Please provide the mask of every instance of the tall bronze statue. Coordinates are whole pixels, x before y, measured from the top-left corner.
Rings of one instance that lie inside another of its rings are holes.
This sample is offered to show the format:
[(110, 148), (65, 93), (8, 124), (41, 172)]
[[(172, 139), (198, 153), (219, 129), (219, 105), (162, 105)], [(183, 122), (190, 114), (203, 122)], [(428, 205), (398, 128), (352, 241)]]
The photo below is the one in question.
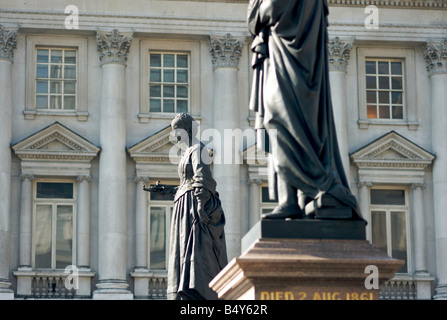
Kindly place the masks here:
[(179, 145), (183, 150), (183, 155), (178, 166), (180, 186), (170, 189), (163, 185), (157, 184), (144, 189), (151, 192), (175, 193), (174, 202), (174, 210), (171, 223), (170, 246), (168, 268), (168, 279), (167, 298), (171, 300), (210, 300), (217, 299), (217, 294), (209, 286), (210, 281), (226, 266), (227, 262), (226, 244), (224, 231), (225, 217), (209, 165), (211, 159), (203, 159), (211, 156), (205, 145), (195, 138), (196, 121), (188, 114), (183, 113), (176, 116), (170, 125)]
[(254, 76), (250, 105), (250, 109), (256, 112), (256, 129), (266, 129), (272, 153), (269, 183), (271, 194), (277, 194), (278, 205), (273, 212), (263, 217), (269, 219), (279, 219), (308, 217), (335, 219), (361, 219), (355, 197), (351, 194), (340, 156), (338, 147), (333, 115), (329, 82), (327, 47), (328, 38), (327, 29), (328, 6), (326, 0), (251, 0), (248, 9), (248, 26), (253, 38), (252, 43)]

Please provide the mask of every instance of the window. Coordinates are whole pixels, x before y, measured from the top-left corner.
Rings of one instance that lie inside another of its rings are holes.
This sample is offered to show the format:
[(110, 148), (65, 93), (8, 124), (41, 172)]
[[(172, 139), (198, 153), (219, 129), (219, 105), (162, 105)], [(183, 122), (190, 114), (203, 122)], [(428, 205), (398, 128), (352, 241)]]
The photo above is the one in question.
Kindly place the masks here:
[(170, 232), (170, 222), (172, 215), (174, 204), (173, 206), (174, 194), (163, 195), (156, 193), (149, 193), (149, 216), (148, 223), (149, 237), (148, 235), (149, 246), (148, 265), (150, 270), (166, 270), (167, 266), (168, 248)]
[(27, 35), (26, 40), (26, 88), (24, 118), (30, 120), (40, 117), (76, 116), (79, 121), (86, 121), (88, 117), (87, 102), (87, 88), (88, 84), (87, 77), (87, 38), (76, 36), (38, 35)]
[(76, 110), (76, 86), (77, 74), (76, 70), (77, 56), (77, 49), (48, 48), (37, 48), (36, 53), (36, 109), (53, 110)]
[(367, 59), (365, 63), (366, 87), (367, 119), (404, 119), (404, 74), (403, 61), (394, 59), (390, 60), (380, 59)]
[(189, 55), (182, 53), (149, 53), (149, 73), (150, 87), (149, 112), (177, 113), (188, 112), (189, 96)]
[(360, 129), (368, 129), (370, 125), (389, 126), (407, 126), (411, 130), (417, 130), (419, 125), (418, 114), (417, 94), (415, 49), (411, 48), (371, 47), (359, 47), (357, 50), (357, 79), (353, 78), (351, 86), (358, 86), (358, 92), (353, 92), (354, 95), (358, 93), (358, 107), (359, 115), (358, 124)]
[(143, 70), (140, 74), (140, 111), (138, 115), (140, 123), (147, 123), (152, 119), (158, 119), (171, 121), (174, 113), (187, 112), (193, 115), (196, 120), (200, 120), (200, 105), (201, 89), (200, 54), (200, 41), (192, 40), (172, 40), (146, 39), (141, 41), (140, 45), (141, 69)]
[(278, 203), (274, 200), (270, 200), (269, 193), (269, 188), (266, 186), (261, 186), (261, 215), (271, 213), (276, 206), (277, 204)]
[(56, 182), (38, 181), (35, 183), (34, 202), (34, 230), (33, 234), (34, 244), (33, 248), (34, 268), (57, 269), (64, 269), (67, 265), (71, 265), (74, 260), (74, 255), (75, 251), (73, 247), (74, 241), (74, 223), (75, 203), (74, 184), (70, 182)]
[(376, 189), (374, 188), (370, 190), (371, 230), (371, 240), (374, 245), (385, 252), (390, 256), (397, 259), (401, 259), (405, 261), (404, 265), (398, 270), (398, 273), (408, 273), (408, 244), (407, 229), (408, 221), (407, 193), (405, 189)]

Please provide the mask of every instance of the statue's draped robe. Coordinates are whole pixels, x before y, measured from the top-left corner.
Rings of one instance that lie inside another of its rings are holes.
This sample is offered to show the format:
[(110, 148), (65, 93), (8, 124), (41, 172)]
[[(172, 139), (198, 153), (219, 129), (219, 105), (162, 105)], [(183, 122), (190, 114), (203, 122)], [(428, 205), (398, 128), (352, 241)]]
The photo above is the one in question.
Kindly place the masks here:
[[(210, 300), (217, 299), (217, 294), (209, 287), (209, 283), (223, 268), (227, 263), (226, 245), (224, 232), (225, 218), (216, 189), (216, 183), (213, 178), (208, 164), (200, 159), (206, 150), (203, 144), (196, 144), (186, 150), (179, 164), (178, 169), (180, 180), (180, 185), (175, 196), (173, 216), (171, 222), (170, 248), (168, 270), (168, 286), (167, 291), (168, 299), (205, 299)], [(210, 196), (204, 205), (204, 209), (210, 220), (206, 225), (199, 219), (197, 210), (198, 202), (197, 198), (194, 194), (194, 188), (203, 188), (208, 190)]]
[[(256, 129), (265, 128), (270, 138), (274, 172), (289, 184), (302, 191), (312, 199), (321, 191), (331, 195), (344, 204), (352, 207), (354, 213), (358, 213), (357, 203), (350, 191), (339, 153), (334, 122), (329, 84), (327, 47), (327, 22), (328, 8), (325, 0), (251, 0), (248, 9), (248, 20), (249, 30), (254, 37), (252, 46), (254, 75), (250, 107), (256, 114)], [(276, 130), (277, 134), (272, 135), (272, 130)]]

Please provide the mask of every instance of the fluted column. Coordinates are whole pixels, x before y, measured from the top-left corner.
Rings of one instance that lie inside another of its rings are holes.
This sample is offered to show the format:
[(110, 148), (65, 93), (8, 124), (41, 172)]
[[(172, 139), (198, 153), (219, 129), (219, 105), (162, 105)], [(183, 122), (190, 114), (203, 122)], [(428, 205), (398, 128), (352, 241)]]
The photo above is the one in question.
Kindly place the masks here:
[(127, 236), (126, 165), (126, 92), (125, 73), (127, 58), (132, 38), (132, 33), (120, 33), (116, 29), (110, 32), (97, 31), (97, 45), (101, 66), (101, 92), (100, 115), (100, 137), (101, 149), (99, 175), (99, 200), (98, 271), (99, 281), (93, 297), (97, 299), (119, 299), (132, 298), (132, 294), (127, 290), (128, 284), (126, 280)]
[(90, 245), (90, 188), (91, 176), (79, 176), (77, 179), (78, 183), (78, 187), (77, 224), (77, 267), (90, 269), (90, 249), (89, 251)]
[(328, 48), (329, 70), (332, 102), (334, 117), (340, 153), (346, 175), (349, 181), (350, 166), (349, 161), (348, 117), (347, 102), (346, 76), (347, 66), (350, 56), (350, 52), (353, 47), (353, 42), (339, 41), (341, 40), (337, 37), (329, 41)]
[(148, 239), (148, 193), (143, 190), (143, 186), (149, 184), (149, 178), (145, 177), (138, 177), (135, 179), (136, 185), (136, 269), (147, 269)]
[(248, 180), (249, 188), (249, 228), (247, 229), (250, 229), (259, 221), (261, 216), (260, 211), (260, 204), (261, 200), (260, 185), (262, 184), (262, 180), (254, 178), (255, 179), (250, 179)]
[(4, 29), (0, 24), (0, 127), (0, 185), (3, 189), (0, 193), (0, 299), (13, 299), (13, 294), (10, 288), (9, 273), (10, 245), (10, 226), (11, 220), (10, 216), (11, 198), (11, 151), (10, 147), (12, 134), (12, 101), (11, 70), (17, 39), (17, 30)]
[[(361, 214), (362, 212), (362, 217), (369, 223), (367, 224), (371, 224), (371, 217), (369, 207), (369, 189), (373, 186), (372, 182), (366, 181), (359, 181), (358, 184), (359, 193), (358, 194), (358, 202), (360, 210)], [(371, 234), (371, 228), (366, 228), (366, 235), (367, 239), (372, 239)]]
[(431, 100), (432, 122), (431, 126), (432, 130), (432, 142), (433, 150), (436, 155), (436, 159), (433, 165), (433, 180), (435, 232), (437, 264), (437, 271), (438, 283), (437, 283), (435, 299), (447, 299), (447, 227), (447, 196), (447, 145), (444, 138), (447, 137), (447, 109), (446, 105), (447, 97), (447, 40), (441, 41), (433, 41), (426, 43), (425, 52), (425, 58), (427, 69), (431, 82)]
[[(233, 38), (229, 33), (224, 37), (210, 37), (209, 41), (210, 51), (214, 73), (214, 128), (220, 135), (221, 143), (215, 145), (215, 150), (213, 170), (213, 175), (217, 183), (217, 189), (220, 195), (224, 211), (226, 215), (226, 221), (225, 232), (227, 244), (227, 252), (229, 260), (240, 255), (241, 225), (241, 213), (239, 185), (240, 185), (240, 164), (236, 163), (234, 158), (235, 154), (234, 144), (228, 139), (224, 139), (225, 136), (230, 137), (232, 130), (239, 129), (239, 119), (238, 66), (244, 44), (244, 40)], [(229, 156), (232, 153), (231, 161)]]

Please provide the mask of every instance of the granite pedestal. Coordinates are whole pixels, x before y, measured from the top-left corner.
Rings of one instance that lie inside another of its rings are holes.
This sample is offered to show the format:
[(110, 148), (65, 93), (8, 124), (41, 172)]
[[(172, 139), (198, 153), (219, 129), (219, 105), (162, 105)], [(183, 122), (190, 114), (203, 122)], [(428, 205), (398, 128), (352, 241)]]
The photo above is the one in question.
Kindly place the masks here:
[(210, 287), (218, 293), (219, 298), (229, 300), (379, 300), (379, 292), (378, 285), (394, 277), (394, 273), (401, 267), (403, 261), (391, 258), (368, 242), (365, 238), (365, 225), (364, 221), (344, 220), (317, 220), (262, 220), (252, 228), (242, 240), (242, 255), (232, 260), (210, 283)]

